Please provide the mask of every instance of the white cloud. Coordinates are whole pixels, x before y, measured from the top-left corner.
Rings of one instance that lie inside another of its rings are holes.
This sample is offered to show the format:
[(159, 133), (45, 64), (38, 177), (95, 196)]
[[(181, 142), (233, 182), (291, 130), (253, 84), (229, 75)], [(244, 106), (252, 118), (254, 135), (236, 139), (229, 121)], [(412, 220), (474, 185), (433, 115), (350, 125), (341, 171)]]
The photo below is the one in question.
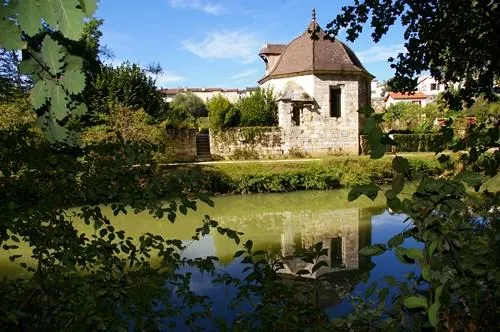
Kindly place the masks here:
[(171, 7), (178, 8), (185, 8), (190, 9), (199, 10), (211, 15), (218, 15), (223, 14), (225, 10), (223, 6), (217, 3), (205, 2), (201, 0), (170, 0), (169, 2)]
[(257, 73), (259, 69), (253, 68), (249, 69), (247, 69), (230, 77), (231, 80), (237, 80), (250, 77)]
[(366, 63), (385, 62), (390, 57), (396, 57), (400, 53), (406, 52), (406, 49), (403, 44), (395, 44), (386, 46), (379, 45), (375, 45), (365, 50), (360, 51), (356, 53), (362, 63)]
[(183, 46), (192, 53), (204, 59), (233, 59), (245, 63), (250, 63), (257, 60), (259, 47), (262, 43), (254, 34), (241, 31), (233, 31), (229, 32), (215, 32), (208, 34), (204, 40), (197, 42), (190, 40), (183, 41)]
[(172, 83), (184, 81), (187, 79), (183, 76), (169, 71), (163, 71), (162, 73), (156, 76), (155, 75), (151, 75), (152, 77), (156, 79), (156, 86), (160, 87), (164, 87)]

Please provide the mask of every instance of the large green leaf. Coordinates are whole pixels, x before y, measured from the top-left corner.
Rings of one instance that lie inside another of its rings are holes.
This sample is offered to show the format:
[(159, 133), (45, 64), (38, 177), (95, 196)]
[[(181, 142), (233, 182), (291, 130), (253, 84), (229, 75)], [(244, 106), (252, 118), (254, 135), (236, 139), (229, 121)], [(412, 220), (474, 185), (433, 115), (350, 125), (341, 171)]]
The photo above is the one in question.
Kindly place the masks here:
[(50, 85), (47, 80), (39, 80), (34, 86), (30, 93), (30, 100), (34, 109), (38, 109), (44, 105), (51, 96)]
[(477, 172), (466, 171), (462, 173), (461, 173), (455, 177), (455, 181), (460, 181), (465, 183), (471, 186), (476, 186), (480, 184), (482, 179), (481, 174)]
[(393, 169), (397, 172), (403, 174), (404, 174), (408, 173), (410, 169), (410, 165), (408, 159), (404, 158), (400, 156), (396, 156), (393, 160), (392, 163)]
[(440, 305), (441, 305), (439, 301), (434, 302), (429, 308), (427, 312), (428, 314), (428, 318), (431, 325), (435, 328), (437, 328), (439, 323), (439, 313)]
[(78, 0), (51, 0), (54, 6), (54, 10), (56, 14), (59, 29), (64, 36), (68, 38), (73, 40), (77, 40), (81, 37), (85, 24), (84, 20), (85, 14), (81, 8), (79, 8), (80, 4)]
[(64, 119), (68, 115), (69, 111), (67, 105), (67, 96), (62, 86), (57, 84), (52, 91), (51, 108), (51, 114), (59, 121)]
[(64, 54), (62, 46), (55, 41), (48, 35), (46, 35), (42, 43), (41, 51), (41, 55), (43, 60), (46, 64), (49, 70), (52, 75), (57, 75), (61, 70), (64, 64), (63, 62)]
[(374, 200), (377, 196), (380, 189), (380, 187), (374, 184), (368, 184), (364, 185), (361, 185), (354, 188), (349, 192), (348, 197), (348, 201), (352, 201), (356, 199), (360, 196), (362, 195), (366, 195), (368, 197), (372, 200)]
[(95, 0), (80, 0), (80, 5), (83, 9), (87, 17), (92, 17), (97, 8), (97, 1)]
[(360, 255), (365, 256), (376, 256), (382, 254), (386, 251), (386, 249), (385, 245), (381, 244), (374, 244), (376, 245), (369, 246), (362, 248), (359, 252)]
[(64, 59), (66, 64), (65, 69), (67, 71), (81, 71), (83, 67), (83, 58), (69, 54), (67, 54)]
[(422, 296), (411, 296), (409, 297), (408, 297), (403, 300), (403, 304), (410, 309), (421, 308), (427, 309), (428, 307), (428, 303), (426, 298)]
[(67, 92), (71, 94), (78, 94), (82, 92), (84, 90), (85, 86), (85, 76), (82, 72), (70, 70), (71, 71), (66, 71), (61, 78), (60, 83), (63, 85)]
[(18, 15), (18, 21), (23, 31), (30, 36), (33, 36), (39, 32), (41, 27), (41, 8), (39, 0), (24, 0), (20, 1), (17, 7)]
[(8, 50), (24, 49), (27, 45), (26, 42), (21, 39), (21, 33), (18, 27), (14, 23), (14, 22), (10, 20), (0, 16), (0, 46)]
[(391, 249), (393, 247), (400, 246), (404, 241), (404, 236), (402, 233), (398, 233), (398, 234), (394, 236), (388, 241), (388, 245)]

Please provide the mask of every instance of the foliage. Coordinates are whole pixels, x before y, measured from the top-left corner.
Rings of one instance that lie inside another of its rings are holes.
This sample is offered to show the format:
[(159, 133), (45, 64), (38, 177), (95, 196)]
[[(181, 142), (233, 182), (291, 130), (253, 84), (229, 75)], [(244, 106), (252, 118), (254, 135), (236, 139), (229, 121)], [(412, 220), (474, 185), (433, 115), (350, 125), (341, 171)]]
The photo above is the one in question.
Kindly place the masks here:
[(438, 130), (435, 123), (436, 117), (445, 115), (443, 113), (439, 112), (437, 104), (428, 104), (423, 107), (417, 104), (407, 103), (396, 103), (389, 106), (384, 114), (384, 124), (387, 128), (387, 130), (394, 131), (409, 131), (414, 133), (433, 132)]
[[(233, 109), (233, 105), (231, 103), (226, 97), (221, 94), (217, 94), (208, 100), (206, 105), (208, 112), (210, 128), (215, 129), (213, 130), (218, 130), (225, 127), (226, 119), (227, 114)], [(234, 115), (228, 117), (229, 122), (233, 120)]]
[(500, 75), (500, 65), (497, 60), (500, 53), (500, 47), (496, 41), (499, 30), (498, 19), (500, 15), (500, 6), (495, 2), (462, 0), (458, 1), (450, 0), (436, 2), (403, 0), (395, 0), (380, 2), (364, 0), (366, 1), (357, 1), (352, 5), (343, 6), (341, 11), (327, 27), (330, 35), (336, 36), (342, 28), (347, 28), (347, 39), (352, 42), (358, 37), (365, 27), (365, 23), (369, 23), (373, 30), (371, 37), (377, 43), (397, 21), (403, 23), (406, 52), (398, 55), (396, 60), (390, 58), (391, 66), (396, 71), (393, 87), (398, 91), (413, 91), (416, 85), (415, 76), (428, 69), (432, 76), (442, 82), (464, 82), (460, 96), (467, 98), (485, 92), (489, 98), (493, 98), (492, 89), (494, 78)]
[(500, 102), (490, 102), (483, 97), (479, 97), (470, 108), (465, 111), (467, 115), (476, 117), (477, 121), (480, 123), (489, 123), (494, 126), (500, 117)]
[(170, 105), (171, 109), (178, 113), (186, 114), (195, 118), (204, 117), (208, 115), (206, 106), (202, 99), (196, 95), (190, 92), (184, 93), (177, 94), (173, 100)]
[(277, 104), (275, 99), (273, 89), (258, 88), (248, 96), (243, 97), (236, 103), (235, 107), (241, 112), (241, 121), (240, 126), (244, 127), (259, 126), (273, 126), (277, 124)]
[(233, 107), (226, 113), (224, 120), (224, 127), (238, 127), (241, 122), (241, 113), (237, 108)]
[(164, 138), (163, 131), (160, 125), (149, 124), (148, 120), (148, 116), (142, 109), (136, 110), (119, 104), (115, 104), (110, 107), (110, 112), (101, 119), (103, 123), (98, 125), (86, 128), (81, 136), (85, 144), (94, 144), (117, 141), (118, 134), (125, 143), (135, 142), (138, 143), (147, 143), (158, 146), (164, 144)]
[[(40, 1), (3, 1), (0, 6), (0, 23), (2, 34), (0, 41), (0, 47), (9, 50), (23, 50), (23, 61), (19, 64), (21, 74), (30, 74), (34, 84), (31, 94), (32, 106), (39, 116), (39, 122), (42, 126), (48, 139), (52, 141), (72, 141), (70, 134), (64, 126), (64, 122), (70, 117), (77, 117), (86, 112), (86, 105), (82, 103), (80, 97), (85, 85), (85, 76), (82, 71), (83, 65), (82, 59), (75, 54), (71, 54), (67, 46), (80, 38), (85, 26), (84, 19), (92, 17), (96, 6), (95, 0), (72, 0), (52, 2), (50, 6), (41, 6)], [(36, 43), (30, 41), (36, 40), (42, 30), (44, 39)]]
[(31, 81), (26, 77), (21, 75), (18, 70), (20, 59), (16, 51), (0, 48), (0, 101), (5, 102), (10, 102), (24, 96), (28, 89)]
[(101, 68), (94, 81), (91, 82), (93, 90), (95, 94), (92, 98), (91, 107), (97, 120), (100, 114), (106, 114), (110, 112), (110, 107), (117, 103), (133, 109), (142, 109), (149, 115), (155, 119), (159, 120), (164, 119), (164, 104), (161, 94), (156, 87), (153, 79), (140, 66), (126, 62), (117, 67), (106, 65)]
[[(393, 178), (391, 189), (384, 191), (388, 206), (393, 212), (404, 213), (413, 221), (404, 232), (396, 235), (385, 244), (375, 244), (360, 251), (362, 255), (373, 256), (390, 249), (403, 264), (415, 264), (419, 269), (420, 276), (411, 277), (400, 285), (402, 292), (395, 300), (395, 308), (388, 308), (379, 314), (379, 320), (392, 330), (410, 329), (415, 330), (432, 329), (437, 330), (446, 329), (488, 330), (498, 325), (498, 309), (495, 304), (500, 294), (500, 281), (497, 277), (500, 266), (489, 259), (500, 247), (498, 232), (498, 205), (500, 197), (497, 188), (495, 194), (484, 190), (477, 194), (478, 199), (472, 199), (466, 185), (478, 191), (489, 181), (498, 178), (500, 155), (498, 150), (488, 151), (491, 147), (498, 147), (499, 127), (486, 122), (471, 126), (466, 140), (451, 142), (454, 137), (450, 119), (441, 133), (454, 151), (467, 150), (468, 154), (462, 154), (460, 159), (466, 172), (445, 178), (434, 178), (423, 172), (411, 170), (408, 159), (397, 155), (392, 161)], [(385, 144), (395, 144), (380, 128), (381, 118), (370, 111), (365, 125), (372, 151), (372, 158), (380, 158)], [(349, 200), (365, 195), (374, 199), (382, 189), (372, 183), (352, 189)], [(401, 194), (406, 181), (418, 181), (416, 192), (410, 197)], [(406, 238), (411, 238), (423, 244), (424, 248), (403, 246)], [(438, 159), (443, 163), (449, 162), (450, 156), (441, 154)], [(351, 320), (363, 319), (359, 312)], [(436, 147), (437, 152), (443, 149), (444, 145)]]

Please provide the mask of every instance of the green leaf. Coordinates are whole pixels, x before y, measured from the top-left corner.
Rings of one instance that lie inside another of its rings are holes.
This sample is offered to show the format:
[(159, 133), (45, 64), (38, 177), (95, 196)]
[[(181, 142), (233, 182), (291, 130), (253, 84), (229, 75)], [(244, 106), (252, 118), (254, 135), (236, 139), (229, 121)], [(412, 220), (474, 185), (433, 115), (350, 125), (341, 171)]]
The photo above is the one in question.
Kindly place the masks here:
[(68, 38), (73, 40), (77, 40), (81, 37), (85, 24), (84, 20), (85, 14), (81, 8), (78, 8), (80, 4), (78, 0), (52, 0), (57, 19), (59, 29), (64, 36)]
[(430, 267), (430, 265), (428, 264), (423, 264), (422, 269), (422, 276), (424, 280), (429, 281), (431, 280)]
[(80, 93), (84, 90), (85, 86), (85, 76), (82, 72), (78, 71), (74, 71), (70, 70), (71, 71), (66, 71), (61, 78), (60, 82), (64, 87), (70, 94), (75, 94), (75, 95)]
[(64, 59), (66, 64), (65, 69), (67, 71), (76, 71), (78, 72), (82, 71), (83, 67), (83, 59), (84, 58), (69, 54), (66, 54), (65, 59)]
[(408, 308), (410, 309), (421, 308), (427, 309), (428, 307), (427, 299), (425, 297), (421, 296), (412, 296), (408, 297), (403, 300), (403, 304)]
[(406, 264), (413, 264), (414, 262), (415, 261), (411, 260), (405, 256), (406, 250), (406, 249), (402, 247), (398, 247), (394, 249), (394, 253), (396, 257), (401, 263)]
[(97, 1), (95, 0), (80, 0), (80, 5), (88, 18), (92, 17), (95, 12), (97, 8)]
[(51, 108), (51, 113), (56, 119), (60, 121), (64, 119), (68, 115), (69, 111), (67, 105), (67, 96), (64, 90), (61, 85), (56, 85), (52, 91)]
[(366, 298), (370, 297), (374, 292), (376, 290), (377, 284), (374, 282), (373, 281), (369, 288), (365, 291), (365, 294)]
[(381, 244), (374, 244), (376, 245), (369, 246), (362, 248), (359, 252), (360, 255), (365, 256), (375, 256), (383, 254), (386, 250), (386, 249), (385, 245)]
[(39, 32), (41, 28), (41, 8), (39, 0), (24, 0), (20, 1), (17, 7), (18, 17), (18, 21), (20, 25), (22, 30), (29, 36), (33, 36)]
[(41, 108), (47, 101), (51, 96), (51, 92), (49, 89), (49, 85), (48, 81), (44, 80), (40, 80), (35, 84), (33, 88), (30, 92), (30, 100), (34, 110)]
[(7, 49), (5, 50), (9, 50), (26, 49), (27, 43), (21, 39), (21, 32), (18, 27), (14, 23), (14, 22), (10, 20), (0, 16), (0, 47)]
[(354, 188), (349, 192), (348, 197), (348, 201), (352, 201), (356, 199), (360, 196), (362, 195), (366, 195), (368, 197), (372, 200), (373, 200), (377, 197), (379, 189), (381, 188), (374, 184), (368, 184), (364, 185), (361, 185)]
[(62, 61), (64, 57), (63, 47), (60, 45), (48, 35), (46, 35), (42, 43), (41, 51), (41, 55), (43, 60), (46, 64), (49, 70), (52, 75), (57, 75), (61, 70), (64, 64)]
[(392, 163), (393, 169), (397, 172), (401, 174), (405, 174), (409, 172), (410, 169), (410, 165), (408, 159), (398, 156), (397, 156), (393, 159)]
[(393, 286), (396, 284), (396, 278), (392, 276), (384, 276), (384, 278), (383, 278), (388, 285)]
[(35, 68), (36, 64), (34, 60), (32, 59), (24, 59), (26, 60), (22, 60), (18, 67), (19, 72), (23, 74), (30, 74), (34, 72), (35, 72)]
[(470, 186), (476, 186), (480, 184), (482, 179), (481, 174), (477, 172), (466, 171), (461, 173), (454, 178), (455, 181), (460, 181), (465, 183), (469, 185)]
[(443, 290), (444, 289), (444, 285), (440, 285), (442, 286), (437, 287), (435, 291), (435, 301), (439, 301), (440, 298)]
[(440, 305), (441, 305), (439, 301), (434, 302), (429, 308), (427, 312), (428, 314), (428, 318), (431, 325), (435, 328), (437, 328), (439, 323), (439, 313)]
[(405, 250), (405, 255), (414, 260), (422, 262), (424, 259), (423, 250), (415, 248), (409, 248)]
[(432, 256), (439, 244), (440, 244), (441, 240), (440, 238), (432, 241), (430, 245), (428, 250), (429, 252), (429, 256)]
[(392, 190), (398, 194), (404, 189), (404, 175), (399, 173), (394, 175), (392, 183)]
[(388, 242), (388, 246), (391, 248), (399, 246), (404, 242), (404, 235), (401, 233), (399, 233), (391, 238)]
[(236, 258), (244, 254), (245, 252), (244, 250), (240, 250), (236, 252), (235, 253), (233, 257), (234, 258)]

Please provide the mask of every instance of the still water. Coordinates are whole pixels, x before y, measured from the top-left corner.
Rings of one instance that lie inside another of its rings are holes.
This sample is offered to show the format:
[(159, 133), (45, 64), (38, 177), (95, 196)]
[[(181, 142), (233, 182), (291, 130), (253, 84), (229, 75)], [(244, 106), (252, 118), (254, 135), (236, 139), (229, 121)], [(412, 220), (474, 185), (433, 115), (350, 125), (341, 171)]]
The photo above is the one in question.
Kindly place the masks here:
[[(182, 255), (190, 258), (212, 256), (220, 257), (219, 269), (238, 277), (243, 276), (241, 258), (233, 258), (234, 252), (240, 249), (233, 241), (215, 231), (198, 241), (193, 241), (194, 230), (202, 224), (203, 215), (207, 214), (222, 225), (244, 233), (241, 238), (243, 244), (248, 238), (254, 242), (254, 250), (263, 250), (273, 257), (284, 257), (284, 269), (279, 272), (293, 276), (298, 270), (311, 267), (293, 255), (295, 251), (322, 242), (324, 248), (328, 248), (328, 257), (323, 257), (328, 266), (323, 267), (314, 274), (315, 278), (327, 276), (333, 281), (327, 291), (321, 292), (318, 302), (332, 317), (348, 313), (351, 309), (349, 297), (359, 295), (374, 281), (383, 283), (383, 276), (389, 274), (401, 279), (411, 270), (411, 266), (401, 264), (390, 252), (368, 259), (359, 256), (358, 251), (365, 246), (375, 243), (383, 243), (408, 226), (404, 215), (392, 215), (385, 211), (383, 198), (379, 198), (373, 202), (365, 197), (351, 203), (347, 202), (347, 189), (334, 191), (311, 191), (276, 194), (257, 194), (241, 196), (223, 196), (214, 198), (215, 207), (209, 207), (203, 203), (199, 203), (197, 212), (189, 211), (187, 215), (179, 215), (175, 223), (154, 219), (147, 214), (122, 214), (112, 219), (115, 228), (126, 230), (129, 236), (137, 237), (146, 232), (162, 235), (166, 238), (180, 239), (188, 246)], [(230, 320), (236, 316), (237, 312), (229, 307), (229, 303), (235, 291), (220, 285), (213, 285), (211, 276), (192, 270), (188, 271), (193, 273), (192, 288), (200, 294), (209, 296), (214, 304), (214, 310), (221, 313), (222, 318)], [(2, 264), (2, 274), (15, 274), (15, 271)], [(107, 207), (102, 207), (107, 216), (112, 216), (111, 209)], [(94, 232), (91, 228), (82, 225), (82, 232)], [(368, 274), (368, 282), (361, 281)]]

